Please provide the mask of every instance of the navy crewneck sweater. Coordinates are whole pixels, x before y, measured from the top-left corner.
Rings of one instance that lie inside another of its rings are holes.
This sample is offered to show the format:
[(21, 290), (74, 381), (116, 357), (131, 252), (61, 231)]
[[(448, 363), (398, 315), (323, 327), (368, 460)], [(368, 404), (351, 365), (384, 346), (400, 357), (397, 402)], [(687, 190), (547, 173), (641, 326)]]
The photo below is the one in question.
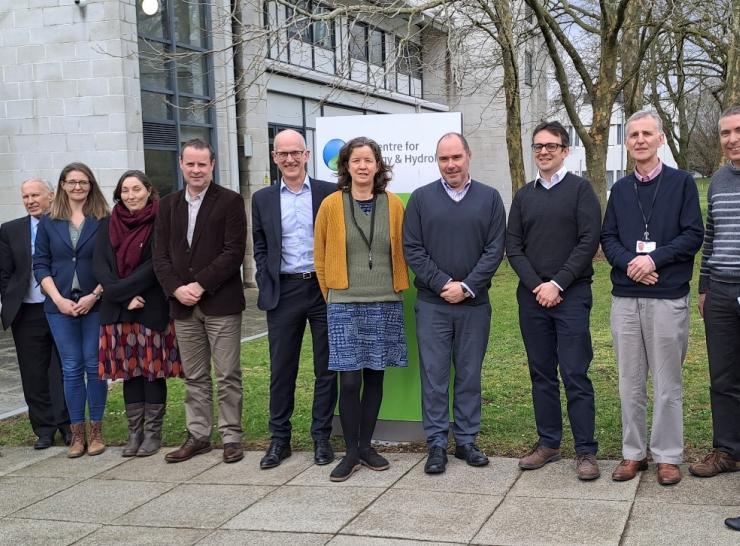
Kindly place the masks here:
[(640, 184), (633, 173), (616, 182), (612, 188), (603, 223), (601, 238), (602, 249), (612, 267), (611, 276), (613, 287), (612, 294), (616, 296), (673, 299), (685, 296), (689, 291), (689, 283), (692, 277), (694, 258), (701, 246), (704, 232), (696, 184), (690, 173), (663, 165), (660, 184), (656, 189), (657, 193), (652, 214), (646, 209), (645, 214), (650, 216), (649, 226), (650, 240), (657, 242), (657, 249), (650, 254), (660, 278), (655, 285), (650, 286), (632, 281), (626, 274), (628, 263), (637, 256), (636, 241), (644, 239), (645, 226), (638, 202), (638, 193), (645, 198), (649, 192), (635, 191), (635, 184)]

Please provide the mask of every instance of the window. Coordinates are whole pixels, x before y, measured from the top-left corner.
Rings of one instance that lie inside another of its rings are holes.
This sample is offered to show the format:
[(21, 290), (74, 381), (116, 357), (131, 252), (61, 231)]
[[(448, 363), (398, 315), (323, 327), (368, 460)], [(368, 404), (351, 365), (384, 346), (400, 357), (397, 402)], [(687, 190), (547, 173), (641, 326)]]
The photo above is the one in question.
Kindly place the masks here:
[(412, 41), (397, 38), (396, 43), (397, 59), (396, 64), (397, 80), (397, 84), (396, 88), (398, 92), (415, 96), (422, 97), (423, 64), (422, 66), (422, 46)]
[(533, 86), (533, 74), (534, 70), (533, 63), (533, 55), (529, 52), (524, 52), (524, 83), (529, 86)]
[(145, 164), (146, 171), (159, 193), (163, 195), (182, 187), (182, 176), (178, 167), (178, 154), (181, 143), (192, 138), (202, 138), (216, 148), (214, 136), (215, 115), (211, 106), (214, 96), (211, 60), (207, 51), (210, 47), (207, 31), (210, 25), (207, 4), (181, 0), (161, 0), (161, 10), (151, 17), (144, 14), (141, 7), (137, 7), (137, 21)]
[(368, 28), (364, 23), (354, 22), (349, 26), (349, 53), (350, 59), (358, 61), (367, 62), (368, 60), (368, 40), (367, 36)]
[(369, 62), (374, 65), (384, 67), (385, 65), (385, 33), (377, 29), (373, 29), (369, 31), (368, 47), (369, 53)]

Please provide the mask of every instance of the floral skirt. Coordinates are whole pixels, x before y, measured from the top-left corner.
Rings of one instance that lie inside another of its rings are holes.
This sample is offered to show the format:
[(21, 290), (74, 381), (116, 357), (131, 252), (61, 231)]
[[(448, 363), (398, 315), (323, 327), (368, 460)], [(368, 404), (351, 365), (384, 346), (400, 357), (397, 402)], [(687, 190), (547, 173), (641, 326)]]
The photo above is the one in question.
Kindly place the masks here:
[(142, 376), (151, 381), (162, 378), (183, 377), (182, 366), (173, 322), (170, 322), (164, 331), (151, 330), (139, 323), (122, 323), (101, 325), (99, 341), (99, 375), (101, 379), (126, 380)]
[(354, 371), (366, 368), (380, 371), (388, 367), (407, 367), (407, 348), (406, 344), (402, 302), (376, 302), (374, 303), (330, 303), (327, 307), (329, 346), (329, 371)]

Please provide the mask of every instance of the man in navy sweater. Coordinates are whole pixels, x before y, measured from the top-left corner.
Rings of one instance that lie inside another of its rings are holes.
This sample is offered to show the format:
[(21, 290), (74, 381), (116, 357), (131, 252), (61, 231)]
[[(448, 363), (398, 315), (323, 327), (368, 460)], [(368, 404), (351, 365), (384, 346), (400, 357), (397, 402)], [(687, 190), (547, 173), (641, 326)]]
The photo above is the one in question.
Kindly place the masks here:
[(646, 386), (648, 371), (653, 377), (654, 407), (649, 451), (657, 465), (657, 480), (662, 485), (676, 484), (682, 479), (678, 465), (683, 459), (682, 367), (687, 351), (689, 322), (689, 282), (692, 278), (694, 258), (702, 243), (703, 227), (696, 184), (689, 173), (663, 165), (656, 152), (663, 143), (662, 122), (653, 112), (641, 111), (631, 116), (626, 125), (626, 147), (636, 164), (635, 172), (617, 181), (612, 188), (604, 220), (601, 239), (603, 250), (611, 266), (612, 293), (611, 326), (618, 368), (622, 418), (623, 459), (611, 476), (616, 481), (630, 480), (647, 467)]
[(568, 403), (568, 414), (575, 441), (577, 478), (592, 481), (600, 476), (596, 455), (594, 390), (587, 373), (593, 356), (589, 325), (592, 302), (591, 285), (593, 273), (592, 259), (598, 247), (601, 222), (601, 209), (590, 182), (567, 171), (564, 162), (569, 152), (569, 135), (561, 123), (546, 121), (534, 128), (532, 148), (538, 168), (537, 178), (516, 192), (510, 209), (506, 245), (508, 260), (520, 279), (517, 291), (520, 327), (528, 358), (538, 440), (531, 452), (519, 461), (519, 468), (533, 470), (560, 459), (562, 424), (558, 367), (564, 384)]
[(423, 423), (429, 451), (424, 472), (437, 475), (446, 469), (449, 425), (449, 403), (448, 396), (451, 364), (455, 366), (453, 431), (456, 444), (455, 456), (474, 466), (485, 466), (490, 460), (476, 447), (475, 440), (480, 428), (481, 400), (481, 369), (490, 331), (491, 309), (488, 294), (491, 280), (503, 257), (505, 234), (505, 210), (499, 193), (493, 188), (470, 178), (470, 148), (464, 137), (456, 132), (443, 135), (437, 144), (436, 157), (442, 178), (415, 190), (407, 205), (404, 221), (404, 250), (406, 259), (414, 274), (418, 297), (416, 308), (416, 326), (421, 370)]

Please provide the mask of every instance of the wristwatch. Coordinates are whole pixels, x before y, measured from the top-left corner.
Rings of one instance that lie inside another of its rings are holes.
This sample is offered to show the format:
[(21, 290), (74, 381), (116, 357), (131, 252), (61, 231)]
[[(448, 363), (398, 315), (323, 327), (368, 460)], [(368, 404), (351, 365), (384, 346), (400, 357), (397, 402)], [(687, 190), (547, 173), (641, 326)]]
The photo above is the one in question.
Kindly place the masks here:
[(461, 287), (464, 297), (467, 298), (471, 297), (472, 295), (470, 291), (468, 289), (464, 284), (461, 284)]

